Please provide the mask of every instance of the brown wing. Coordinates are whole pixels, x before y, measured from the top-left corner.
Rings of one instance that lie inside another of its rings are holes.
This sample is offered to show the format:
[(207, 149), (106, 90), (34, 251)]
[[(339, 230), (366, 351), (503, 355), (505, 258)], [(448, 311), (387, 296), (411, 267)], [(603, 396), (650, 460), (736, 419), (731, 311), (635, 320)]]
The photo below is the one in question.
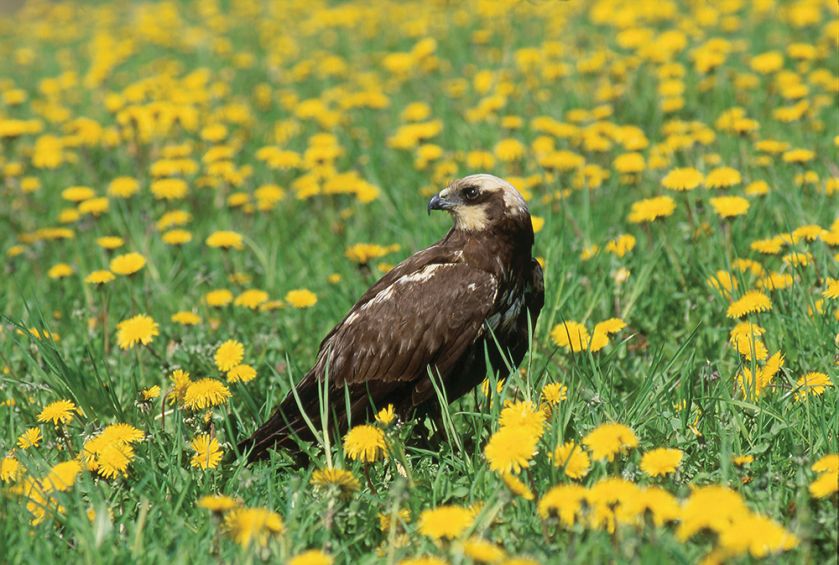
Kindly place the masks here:
[(318, 375), (326, 370), (333, 387), (342, 388), (344, 384), (410, 382), (426, 378), (428, 365), (435, 366), (443, 378), (463, 351), (481, 335), (483, 323), (493, 309), (498, 283), (493, 275), (460, 263), (429, 263), (421, 268), (401, 275), (364, 302), (356, 306), (324, 343), (313, 372)]
[[(323, 341), (315, 366), (296, 386), (297, 399), (290, 393), (273, 415), (242, 447), (254, 446), (249, 459), (264, 457), (270, 447), (280, 443), (287, 448), (294, 448), (287, 438), (292, 433), (305, 436), (307, 432), (297, 404), (298, 398), (310, 419), (314, 421), (320, 413), (318, 387), (324, 375), (329, 379), (330, 413), (338, 419), (337, 426), (344, 428), (348, 417), (358, 420), (372, 403), (378, 406), (400, 388), (410, 391), (411, 384), (426, 381), (429, 365), (445, 379), (464, 351), (482, 335), (484, 322), (493, 309), (499, 283), (493, 275), (461, 263), (436, 262), (433, 255), (428, 259), (408, 260), (373, 287)], [(350, 391), (350, 414), (346, 411), (344, 387)]]
[(430, 264), (439, 263), (455, 263), (458, 259), (445, 244), (451, 233), (441, 241), (408, 257), (388, 272), (369, 288), (342, 320), (322, 339), (320, 346), (321, 351), (337, 330), (341, 328), (345, 320), (374, 297), (383, 289), (393, 284), (397, 279), (418, 271)]

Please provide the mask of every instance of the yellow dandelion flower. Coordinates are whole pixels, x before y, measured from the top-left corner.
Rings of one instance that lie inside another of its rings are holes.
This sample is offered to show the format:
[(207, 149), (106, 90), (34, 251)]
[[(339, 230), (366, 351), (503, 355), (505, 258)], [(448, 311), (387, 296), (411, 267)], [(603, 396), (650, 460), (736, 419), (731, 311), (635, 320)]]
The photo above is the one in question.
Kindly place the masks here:
[(192, 384), (192, 380), (190, 378), (190, 374), (180, 369), (176, 369), (170, 376), (172, 383), (172, 389), (169, 402), (173, 403), (177, 401), (183, 402), (188, 387)]
[(570, 528), (582, 517), (587, 491), (584, 487), (575, 484), (553, 486), (539, 501), (537, 507), (538, 512), (543, 519), (547, 519), (551, 517), (557, 517), (563, 525)]
[(188, 184), (183, 179), (175, 178), (165, 178), (154, 180), (149, 187), (156, 200), (177, 200), (182, 199), (188, 194), (189, 190)]
[(161, 387), (158, 385), (154, 385), (141, 390), (141, 398), (147, 402), (159, 398), (161, 393)]
[(767, 182), (763, 180), (758, 180), (750, 183), (745, 187), (744, 192), (747, 196), (763, 196), (769, 193), (770, 188)]
[(766, 361), (763, 367), (758, 367), (754, 375), (749, 367), (744, 367), (741, 373), (737, 377), (737, 381), (744, 396), (750, 398), (756, 398), (760, 396), (765, 388), (770, 384), (772, 380), (784, 364), (783, 354), (777, 352)]
[(730, 340), (733, 344), (737, 338), (744, 337), (751, 339), (759, 337), (765, 334), (765, 328), (751, 322), (738, 322), (730, 332)]
[(351, 261), (363, 265), (369, 264), (373, 260), (378, 259), (390, 253), (400, 249), (400, 245), (384, 246), (375, 244), (359, 243), (351, 246), (345, 251), (345, 256)]
[(755, 276), (760, 276), (764, 274), (765, 270), (761, 264), (754, 260), (738, 258), (732, 261), (731, 264), (732, 268), (742, 273), (749, 273)]
[(330, 555), (320, 550), (312, 549), (303, 552), (289, 559), (286, 565), (332, 565), (333, 559)]
[(822, 235), (829, 232), (818, 225), (812, 224), (804, 225), (797, 228), (792, 231), (792, 237), (795, 242), (801, 241), (802, 239), (811, 242), (818, 240)]
[(719, 532), (719, 544), (723, 551), (730, 555), (737, 555), (748, 552), (753, 558), (762, 558), (795, 548), (799, 542), (798, 538), (771, 519), (752, 513), (745, 513), (736, 517), (731, 525)]
[(77, 407), (72, 401), (66, 400), (60, 400), (49, 404), (38, 414), (37, 419), (41, 423), (51, 422), (56, 426), (63, 424), (69, 424), (74, 418), (77, 411)]
[(372, 463), (381, 458), (387, 459), (387, 445), (384, 433), (381, 429), (371, 425), (364, 424), (353, 427), (344, 437), (343, 448), (346, 455), (353, 460), (358, 460), (368, 463)]
[(594, 334), (601, 333), (605, 335), (611, 335), (619, 332), (627, 326), (626, 322), (619, 318), (611, 318), (595, 324), (594, 330)]
[(522, 468), (527, 468), (531, 460), (536, 454), (539, 435), (532, 426), (506, 426), (501, 428), (493, 434), (484, 449), (484, 454), (488, 461), (492, 470), (501, 473), (519, 473)]
[(507, 138), (499, 141), (494, 147), (493, 152), (498, 159), (503, 162), (512, 162), (517, 161), (523, 158), (526, 152), (526, 146), (519, 140), (511, 138)]
[(285, 296), (285, 301), (289, 303), (293, 308), (304, 309), (314, 306), (317, 302), (317, 295), (308, 289), (296, 289), (288, 292)]
[(138, 315), (125, 320), (117, 324), (118, 333), (117, 338), (118, 344), (121, 349), (127, 349), (132, 348), (138, 343), (145, 345), (150, 344), (155, 336), (159, 335), (159, 329), (158, 325), (151, 317), (144, 315)]
[(111, 272), (107, 270), (98, 270), (92, 272), (88, 275), (84, 279), (86, 283), (90, 284), (103, 285), (109, 283), (115, 279), (115, 275)]
[(748, 200), (739, 196), (723, 196), (710, 199), (710, 204), (721, 218), (730, 218), (746, 214), (750, 205)]
[(204, 300), (210, 307), (222, 307), (231, 303), (234, 299), (233, 294), (230, 290), (224, 289), (218, 289), (205, 293)]
[(771, 272), (768, 276), (758, 279), (756, 285), (757, 283), (758, 288), (769, 290), (779, 290), (787, 288), (793, 285), (794, 281), (793, 276), (788, 273), (783, 273)]
[(586, 497), (589, 507), (588, 521), (590, 527), (605, 530), (611, 533), (615, 531), (617, 524), (634, 524), (637, 520), (637, 515), (633, 513), (639, 509), (636, 503), (641, 491), (639, 487), (633, 483), (618, 477), (605, 477), (590, 487)]
[(730, 296), (731, 291), (738, 288), (739, 286), (737, 279), (732, 276), (728, 271), (718, 270), (714, 275), (706, 279), (706, 283), (726, 297)]
[(636, 243), (636, 239), (633, 235), (623, 234), (614, 239), (611, 240), (605, 245), (604, 250), (618, 257), (623, 257), (635, 247)]
[(583, 261), (588, 261), (598, 255), (600, 251), (600, 246), (594, 244), (584, 248), (580, 255), (580, 259)]
[(541, 393), (543, 400), (551, 406), (555, 406), (561, 402), (566, 400), (568, 388), (566, 385), (559, 383), (550, 383), (543, 386)]
[(465, 556), (474, 561), (480, 563), (498, 563), (505, 559), (506, 554), (502, 548), (495, 544), (486, 540), (476, 537), (471, 537), (463, 542), (462, 549)]
[(242, 382), (244, 383), (249, 382), (257, 376), (256, 370), (251, 366), (247, 364), (241, 364), (235, 366), (228, 371), (226, 375), (228, 382)]
[(511, 473), (501, 473), (500, 475), (503, 481), (513, 494), (527, 500), (532, 500), (535, 498), (533, 493), (527, 485), (515, 475)]
[(643, 472), (649, 476), (654, 477), (675, 473), (681, 463), (683, 457), (683, 453), (680, 449), (666, 448), (659, 448), (646, 452), (642, 457), (640, 467)]
[(114, 178), (109, 184), (107, 189), (108, 195), (118, 198), (126, 199), (131, 197), (139, 191), (139, 183), (135, 178), (125, 176)]
[(327, 469), (320, 469), (313, 472), (310, 483), (317, 488), (321, 488), (336, 487), (339, 492), (344, 496), (349, 496), (360, 489), (360, 484), (356, 477), (349, 471), (344, 469), (329, 468)]
[(704, 529), (708, 529), (719, 534), (729, 529), (733, 521), (737, 518), (748, 514), (748, 510), (740, 495), (727, 487), (718, 485), (710, 485), (696, 488), (683, 504), (679, 527), (677, 528), (676, 535), (679, 540), (683, 542), (687, 540)]
[(215, 231), (207, 238), (205, 243), (210, 247), (215, 248), (240, 250), (244, 249), (243, 236), (235, 231)]
[(705, 178), (704, 183), (707, 188), (727, 188), (738, 185), (742, 182), (742, 177), (739, 171), (730, 167), (719, 167), (710, 171)]
[(662, 186), (667, 189), (677, 191), (689, 191), (695, 189), (703, 182), (704, 178), (701, 172), (691, 167), (685, 168), (677, 168), (670, 171), (661, 181)]
[(196, 502), (197, 507), (216, 513), (222, 513), (238, 507), (242, 504), (238, 499), (225, 495), (205, 495)]
[(422, 512), (419, 518), (418, 527), (420, 533), (435, 540), (446, 539), (455, 539), (461, 537), (472, 525), (476, 516), (474, 510), (457, 505), (444, 505), (431, 509), (427, 509)]
[(193, 236), (190, 231), (183, 229), (172, 229), (172, 230), (165, 231), (161, 237), (162, 241), (168, 245), (183, 245), (192, 241)]
[(118, 275), (128, 276), (138, 272), (145, 266), (146, 260), (144, 256), (135, 252), (131, 252), (125, 254), (119, 255), (113, 258), (109, 263), (109, 267), (112, 272)]
[(444, 559), (438, 557), (430, 556), (424, 556), (420, 557), (417, 557), (400, 560), (397, 565), (449, 565), (449, 563)]
[(499, 418), (499, 423), (501, 427), (524, 427), (530, 429), (534, 435), (538, 438), (542, 435), (546, 418), (545, 414), (539, 407), (529, 400), (513, 401), (507, 400), (501, 412)]
[(813, 262), (813, 258), (812, 254), (808, 253), (797, 252), (793, 252), (783, 256), (783, 262), (794, 267), (805, 267)]
[(225, 372), (240, 364), (244, 357), (244, 348), (243, 344), (235, 340), (227, 340), (219, 346), (215, 353), (214, 360), (217, 368), (221, 371)]
[(807, 149), (792, 149), (783, 153), (782, 158), (784, 163), (803, 164), (813, 160), (815, 157), (815, 152)]
[(118, 236), (103, 236), (96, 239), (97, 244), (102, 248), (106, 250), (113, 250), (122, 247), (125, 243), (123, 238)]
[(759, 338), (746, 335), (737, 335), (732, 337), (730, 341), (736, 348), (739, 354), (743, 355), (746, 360), (750, 361), (754, 359), (762, 361), (768, 357), (768, 351), (764, 343)]
[(95, 217), (97, 217), (109, 210), (109, 201), (107, 197), (97, 197), (84, 201), (78, 205), (77, 209), (80, 214), (89, 214)]
[(551, 338), (557, 346), (569, 349), (574, 352), (584, 351), (588, 350), (590, 339), (588, 331), (583, 324), (575, 321), (568, 321), (556, 325), (551, 332)]
[(231, 396), (229, 389), (221, 382), (210, 378), (203, 378), (189, 383), (186, 387), (184, 394), (183, 403), (186, 408), (193, 410), (201, 410), (221, 405), (225, 403)]
[(590, 450), (593, 458), (597, 460), (604, 459), (612, 461), (619, 452), (636, 447), (638, 444), (638, 440), (631, 428), (621, 424), (615, 423), (606, 423), (600, 425), (590, 432), (583, 438), (583, 442)]
[(241, 547), (246, 548), (255, 545), (262, 547), (266, 546), (271, 536), (282, 534), (285, 530), (281, 515), (264, 508), (238, 508), (229, 511), (225, 517), (225, 529)]
[(751, 463), (754, 461), (754, 456), (750, 455), (737, 455), (732, 458), (732, 461), (735, 466), (742, 467)]
[(81, 459), (89, 470), (95, 471), (103, 477), (111, 479), (121, 475), (126, 476), (128, 466), (134, 458), (134, 452), (132, 444), (144, 439), (145, 435), (142, 431), (128, 424), (122, 423), (116, 423), (105, 427), (99, 434), (85, 441), (81, 454)]
[(737, 300), (731, 303), (727, 310), (727, 317), (732, 318), (740, 318), (751, 313), (758, 313), (772, 310), (772, 303), (770, 298), (765, 293), (758, 291), (752, 290), (746, 292)]
[(201, 317), (193, 312), (187, 311), (178, 311), (171, 316), (170, 320), (174, 323), (185, 326), (193, 326), (197, 325), (201, 323)]
[(40, 428), (32, 427), (23, 432), (17, 439), (17, 445), (22, 449), (27, 449), (33, 447), (38, 447), (42, 438), (42, 436)]
[(71, 276), (74, 272), (73, 267), (68, 264), (64, 263), (59, 263), (54, 265), (48, 270), (47, 275), (50, 279), (54, 279), (55, 280), (65, 278)]
[(632, 516), (644, 516), (647, 511), (652, 514), (653, 522), (656, 526), (660, 527), (667, 523), (678, 521), (681, 511), (679, 501), (671, 494), (658, 486), (639, 489), (633, 496), (623, 502), (623, 509), (626, 514)]
[(192, 217), (189, 212), (182, 210), (173, 210), (165, 213), (156, 223), (156, 227), (160, 232), (174, 226), (181, 226), (187, 224), (191, 221)]
[(234, 301), (234, 305), (237, 306), (252, 309), (257, 309), (262, 304), (268, 301), (269, 297), (268, 293), (258, 289), (248, 289), (239, 294)]
[(643, 155), (637, 152), (631, 152), (618, 155), (613, 162), (613, 166), (616, 171), (625, 175), (638, 175), (646, 169), (646, 164)]
[(82, 469), (81, 465), (77, 460), (72, 460), (56, 464), (50, 471), (41, 481), (45, 490), (50, 491), (66, 492), (72, 487)]
[(572, 479), (580, 479), (584, 477), (588, 474), (590, 467), (590, 460), (588, 454), (577, 444), (573, 441), (569, 441), (556, 448), (552, 455), (553, 465), (562, 469), (565, 475)]
[(822, 292), (822, 296), (828, 299), (835, 299), (839, 298), (839, 279), (835, 279), (828, 277), (827, 282), (827, 288)]
[(763, 254), (772, 255), (778, 254), (782, 250), (784, 243), (782, 239), (775, 237), (775, 238), (756, 240), (750, 243), (750, 248), (753, 250)]
[(396, 416), (393, 404), (388, 404), (387, 406), (378, 411), (374, 419), (380, 424), (386, 427), (391, 425), (395, 420)]
[(795, 395), (795, 399), (800, 401), (806, 399), (808, 395), (817, 396), (822, 395), (827, 387), (832, 387), (833, 384), (830, 378), (826, 373), (818, 372), (809, 372), (798, 379), (796, 383), (798, 391)]
[(822, 457), (811, 466), (811, 470), (817, 473), (832, 472), (839, 472), (839, 454), (829, 454)]
[(194, 438), (190, 444), (195, 453), (190, 461), (191, 467), (198, 467), (203, 470), (216, 468), (222, 459), (223, 452), (217, 439), (207, 434), (200, 434)]
[(97, 195), (92, 188), (85, 186), (72, 186), (62, 190), (61, 196), (64, 200), (76, 203), (93, 198)]
[(668, 196), (662, 196), (641, 200), (633, 203), (627, 220), (632, 223), (647, 223), (652, 222), (660, 218), (669, 217), (674, 213), (676, 206), (675, 201)]
[(828, 471), (823, 473), (809, 485), (809, 491), (812, 497), (817, 498), (825, 498), (830, 496), (839, 491), (839, 472), (835, 471)]
[(115, 478), (120, 475), (127, 476), (127, 468), (134, 457), (134, 450), (130, 443), (115, 441), (104, 446), (96, 455), (96, 472), (103, 477), (110, 479)]
[(11, 455), (8, 455), (0, 459), (0, 480), (6, 483), (11, 483), (16, 481), (23, 476), (25, 470), (16, 458)]

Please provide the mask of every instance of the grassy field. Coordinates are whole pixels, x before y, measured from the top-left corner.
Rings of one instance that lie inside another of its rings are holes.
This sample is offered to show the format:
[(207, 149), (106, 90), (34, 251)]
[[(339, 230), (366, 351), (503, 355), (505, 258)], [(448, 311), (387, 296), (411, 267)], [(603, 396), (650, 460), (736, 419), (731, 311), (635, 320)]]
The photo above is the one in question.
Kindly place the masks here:
[[(661, 0), (410, 2), (275, 2), (234, 0), (107, 4), (32, 2), (0, 23), (0, 562), (241, 562), (344, 563), (547, 563), (748, 561), (837, 562), (839, 457), (836, 380), (839, 331), (839, 134), (839, 11), (835, 0), (680, 2)], [(490, 375), (484, 387), (446, 408), (440, 446), (417, 443), (419, 422), (389, 422), (386, 414), (351, 438), (312, 446), (310, 466), (298, 469), (283, 453), (249, 468), (234, 450), (312, 364), (321, 339), (373, 281), (402, 259), (439, 239), (451, 226), (447, 215), (426, 215), (426, 200), (454, 178), (482, 170), (509, 179), (529, 200), (546, 281), (546, 301), (522, 369)]]

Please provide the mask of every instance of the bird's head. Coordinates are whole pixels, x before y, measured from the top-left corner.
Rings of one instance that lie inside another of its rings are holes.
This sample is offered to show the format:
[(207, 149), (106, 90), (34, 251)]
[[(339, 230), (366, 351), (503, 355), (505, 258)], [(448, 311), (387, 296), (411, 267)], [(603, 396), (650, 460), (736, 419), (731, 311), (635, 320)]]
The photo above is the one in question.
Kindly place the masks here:
[(500, 178), (489, 174), (475, 174), (454, 181), (430, 200), (428, 204), (429, 213), (433, 210), (445, 210), (451, 213), (455, 221), (455, 229), (470, 232), (477, 232), (507, 225), (518, 226), (530, 228), (531, 222), (527, 205), (523, 197), (511, 184)]

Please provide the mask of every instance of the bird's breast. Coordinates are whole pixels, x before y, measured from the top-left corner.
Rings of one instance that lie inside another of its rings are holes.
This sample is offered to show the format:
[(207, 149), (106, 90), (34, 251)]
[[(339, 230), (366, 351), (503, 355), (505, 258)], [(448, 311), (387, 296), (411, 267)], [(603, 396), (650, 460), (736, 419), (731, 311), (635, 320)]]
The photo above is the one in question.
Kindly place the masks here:
[(502, 335), (510, 333), (516, 327), (516, 323), (524, 305), (524, 291), (516, 285), (507, 287), (501, 294), (498, 300), (498, 305), (496, 311), (487, 320), (487, 324), (495, 335)]

